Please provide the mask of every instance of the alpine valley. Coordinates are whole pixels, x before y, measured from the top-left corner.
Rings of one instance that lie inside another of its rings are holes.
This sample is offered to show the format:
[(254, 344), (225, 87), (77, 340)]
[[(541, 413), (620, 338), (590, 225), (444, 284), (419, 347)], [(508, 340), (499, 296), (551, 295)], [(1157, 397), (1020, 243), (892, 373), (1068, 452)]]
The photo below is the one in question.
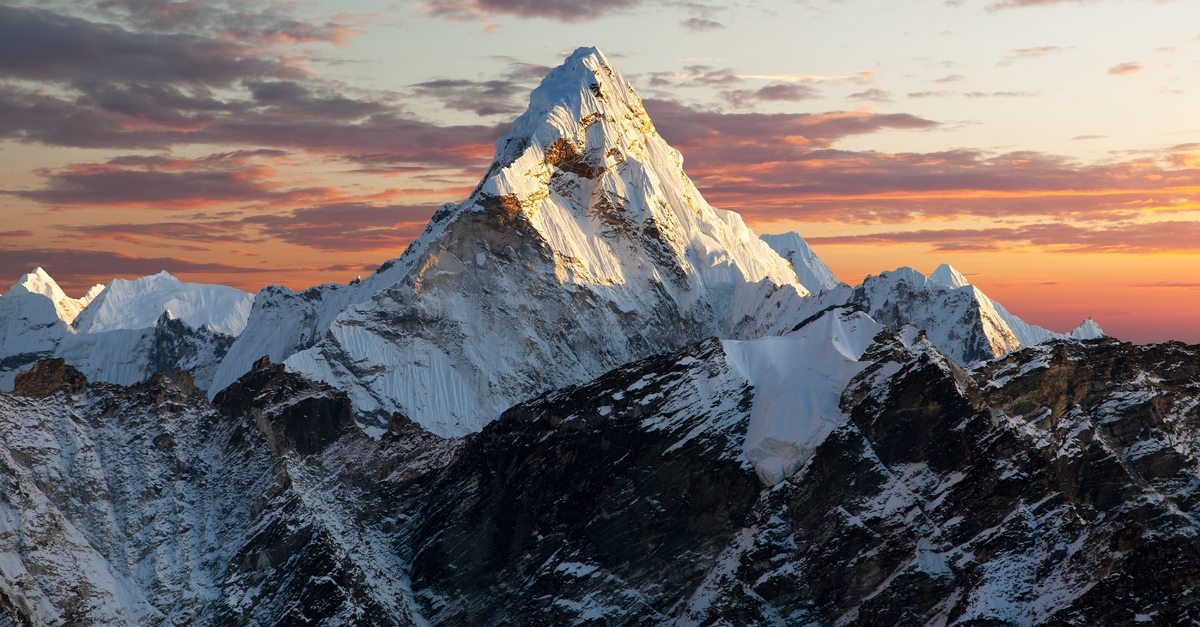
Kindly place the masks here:
[(21, 277), (0, 302), (0, 625), (1196, 625), (1200, 621), (1200, 349), (1178, 343), (1137, 346), (1106, 337), (1091, 318), (1066, 335), (1023, 322), (946, 264), (927, 276), (909, 268), (881, 273), (854, 287), (840, 282), (797, 233), (756, 237), (737, 214), (709, 206), (683, 170), (683, 157), (659, 136), (634, 90), (598, 50), (582, 47), (546, 76), (467, 200), (442, 206), (403, 254), (364, 279), (295, 292), (272, 284), (254, 295), (227, 287), (184, 283), (166, 272), (130, 281), (119, 279), (72, 299), (40, 267)]

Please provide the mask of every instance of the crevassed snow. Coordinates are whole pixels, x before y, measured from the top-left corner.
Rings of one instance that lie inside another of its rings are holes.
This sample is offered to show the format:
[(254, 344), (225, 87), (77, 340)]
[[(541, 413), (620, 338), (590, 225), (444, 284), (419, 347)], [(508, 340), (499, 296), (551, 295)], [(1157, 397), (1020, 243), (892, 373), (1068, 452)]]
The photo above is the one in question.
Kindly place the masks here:
[(759, 237), (776, 252), (790, 263), (801, 284), (811, 292), (815, 293), (837, 287), (840, 283), (828, 266), (819, 258), (807, 243), (798, 233), (790, 232), (782, 234), (764, 234)]
[(723, 346), (729, 365), (754, 387), (754, 401), (744, 447), (745, 453), (761, 480), (768, 485), (775, 485), (797, 472), (829, 434), (847, 419), (840, 409), (841, 395), (849, 381), (868, 364), (857, 361), (883, 326), (860, 312), (842, 309), (828, 312), (799, 330), (782, 337), (769, 337), (748, 341), (724, 341)]
[(255, 296), (228, 286), (184, 283), (164, 270), (158, 274), (133, 280), (115, 279), (80, 313), (75, 322), (76, 329), (83, 333), (154, 327), (158, 318), (165, 312), (195, 328), (209, 327), (213, 331), (233, 336), (239, 335), (245, 326)]

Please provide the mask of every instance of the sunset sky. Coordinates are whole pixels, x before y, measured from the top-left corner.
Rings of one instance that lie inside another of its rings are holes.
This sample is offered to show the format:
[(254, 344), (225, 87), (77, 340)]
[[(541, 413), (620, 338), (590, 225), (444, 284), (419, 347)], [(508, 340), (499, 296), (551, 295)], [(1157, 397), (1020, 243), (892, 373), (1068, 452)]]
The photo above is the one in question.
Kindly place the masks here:
[(345, 282), (400, 254), (440, 203), (462, 201), (485, 171), (496, 139), (505, 133), (544, 73), (578, 46), (598, 46), (638, 89), (659, 132), (686, 157), (685, 167), (712, 205), (741, 212), (757, 233), (799, 231), (843, 282), (906, 265), (927, 273), (947, 261), (1015, 314), (1056, 331), (1068, 331), (1090, 314), (1110, 334), (1129, 341), (1200, 340), (1200, 2), (1138, 0), (794, 0), (736, 3), (550, 0), (371, 1), (278, 3), (135, 0), (0, 2), (0, 290), (39, 264), (76, 297), (94, 283), (168, 270), (186, 280), (229, 284), (252, 292), (270, 282), (301, 289), (320, 282)]

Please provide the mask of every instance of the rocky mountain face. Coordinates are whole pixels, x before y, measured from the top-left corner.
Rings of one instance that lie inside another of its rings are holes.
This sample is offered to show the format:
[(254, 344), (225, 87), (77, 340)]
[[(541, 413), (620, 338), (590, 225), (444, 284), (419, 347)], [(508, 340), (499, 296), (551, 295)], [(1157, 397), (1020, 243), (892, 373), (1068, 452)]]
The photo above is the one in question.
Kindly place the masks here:
[[(839, 398), (844, 419), (824, 433), (799, 471), (768, 486), (743, 451), (760, 393), (729, 354), (738, 344), (708, 340), (618, 368), (593, 381), (521, 403), (468, 439), (442, 438), (397, 415), (383, 438), (369, 439), (356, 425), (347, 395), (263, 361), (209, 406), (184, 372), (165, 372), (134, 388), (89, 383), (62, 362), (43, 362), (20, 380), (16, 395), (0, 395), (3, 442), (3, 595), (13, 619), (30, 624), (343, 624), (876, 625), (1187, 624), (1199, 605), (1200, 549), (1197, 542), (1200, 355), (1178, 343), (1143, 348), (1113, 341), (1055, 341), (965, 370), (941, 354), (922, 334), (911, 341), (883, 329), (861, 354), (861, 366)], [(845, 310), (824, 315), (852, 320)]]

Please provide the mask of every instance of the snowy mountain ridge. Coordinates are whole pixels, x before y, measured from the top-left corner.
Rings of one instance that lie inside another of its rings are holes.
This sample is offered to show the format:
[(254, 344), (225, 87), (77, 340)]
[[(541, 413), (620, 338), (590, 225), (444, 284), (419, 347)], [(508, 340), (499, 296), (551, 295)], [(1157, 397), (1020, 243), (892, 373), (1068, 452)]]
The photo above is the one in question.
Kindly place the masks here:
[(70, 299), (44, 269), (38, 268), (25, 276), (0, 299), (0, 390), (12, 390), (16, 376), (41, 359), (55, 357), (64, 359), (92, 380), (122, 385), (133, 385), (168, 367), (192, 370), (196, 383), (206, 390), (212, 381), (215, 370), (245, 323), (255, 296), (226, 286), (185, 283), (166, 272), (133, 280), (115, 279), (107, 286), (93, 286), (82, 299)]

